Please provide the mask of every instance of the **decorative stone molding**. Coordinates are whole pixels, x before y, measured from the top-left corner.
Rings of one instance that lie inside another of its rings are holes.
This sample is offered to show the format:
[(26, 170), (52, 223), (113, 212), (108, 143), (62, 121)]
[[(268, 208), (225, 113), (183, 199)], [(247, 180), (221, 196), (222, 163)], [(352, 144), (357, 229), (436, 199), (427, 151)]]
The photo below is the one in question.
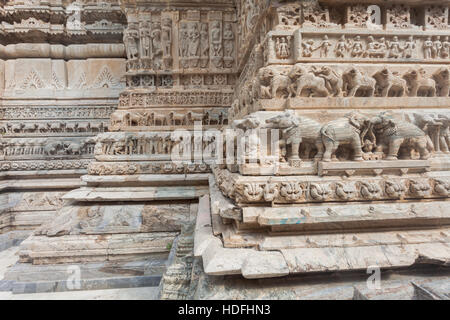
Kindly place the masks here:
[(379, 201), (415, 199), (440, 198), (448, 198), (448, 185), (450, 181), (445, 177), (437, 179), (432, 177), (397, 177), (393, 176), (364, 178), (356, 177), (350, 179), (334, 178), (295, 177), (249, 177), (231, 173), (227, 170), (214, 170), (218, 186), (223, 193), (240, 204), (259, 203), (271, 203), (288, 204), (360, 201), (375, 200)]

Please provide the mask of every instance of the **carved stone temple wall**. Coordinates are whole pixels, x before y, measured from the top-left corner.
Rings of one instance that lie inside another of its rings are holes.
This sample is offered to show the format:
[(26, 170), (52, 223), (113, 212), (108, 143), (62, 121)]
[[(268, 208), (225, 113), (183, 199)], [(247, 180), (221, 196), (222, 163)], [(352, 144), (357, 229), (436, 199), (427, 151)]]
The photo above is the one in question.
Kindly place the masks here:
[(122, 41), (123, 31), (126, 21), (117, 1), (85, 1), (70, 2), (52, 1), (7, 1), (0, 6), (0, 71), (0, 130), (1, 134), (0, 151), (0, 168), (2, 195), (2, 212), (0, 216), (0, 234), (9, 234), (3, 238), (6, 242), (28, 232), (21, 232), (37, 227), (43, 222), (52, 219), (63, 203), (61, 195), (80, 186), (79, 176), (87, 173), (87, 167), (94, 157), (95, 135), (108, 131), (110, 114), (117, 108), (119, 94), (125, 86), (125, 49)]
[[(6, 273), (14, 292), (66, 290), (67, 265), (81, 267), (82, 288), (159, 285), (161, 299), (391, 299), (449, 298), (450, 218), (450, 50), (449, 1), (379, 0), (270, 1), (266, 0), (224, 0), (124, 1), (117, 3), (10, 3), (2, 7), (2, 126), (0, 170), (4, 177), (0, 226), (6, 235), (19, 228), (34, 230), (20, 245), (20, 261)], [(366, 284), (368, 270), (381, 269), (382, 287), (371, 290)]]

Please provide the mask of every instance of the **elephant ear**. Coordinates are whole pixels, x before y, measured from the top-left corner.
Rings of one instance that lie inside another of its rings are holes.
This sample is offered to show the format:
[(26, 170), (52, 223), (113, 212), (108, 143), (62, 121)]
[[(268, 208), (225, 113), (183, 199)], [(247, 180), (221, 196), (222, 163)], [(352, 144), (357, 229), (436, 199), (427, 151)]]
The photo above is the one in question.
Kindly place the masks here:
[(393, 119), (389, 119), (388, 121), (388, 125), (391, 130), (389, 131), (393, 132), (397, 132), (397, 127), (398, 127), (394, 120)]

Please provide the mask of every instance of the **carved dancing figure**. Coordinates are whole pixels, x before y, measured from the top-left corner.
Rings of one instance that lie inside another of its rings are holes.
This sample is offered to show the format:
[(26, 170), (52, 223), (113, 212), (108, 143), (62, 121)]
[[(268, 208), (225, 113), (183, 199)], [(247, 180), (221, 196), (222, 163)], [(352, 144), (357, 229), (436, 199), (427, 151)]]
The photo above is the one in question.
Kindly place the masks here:
[(450, 45), (449, 38), (447, 35), (444, 39), (444, 41), (442, 43), (441, 58), (446, 59), (450, 57)]
[(431, 38), (431, 36), (430, 36), (424, 41), (423, 45), (424, 57), (426, 59), (430, 59), (434, 56), (432, 56), (433, 48), (433, 42)]
[(436, 36), (434, 41), (433, 42), (432, 53), (432, 57), (435, 58), (439, 58), (441, 57), (442, 43), (440, 40), (440, 36)]
[[(234, 34), (232, 28), (232, 24), (230, 23), (225, 23), (224, 28), (223, 41), (224, 39), (224, 55), (227, 57), (233, 57), (234, 47)], [(290, 50), (285, 50), (288, 51)]]
[(162, 61), (161, 60), (163, 52), (163, 50), (161, 42), (161, 29), (159, 23), (154, 22), (156, 23), (153, 24), (153, 29), (151, 33), (152, 41), (152, 53), (151, 57), (153, 61), (154, 67), (157, 70), (161, 69), (162, 65)]
[(393, 40), (394, 41), (388, 42), (388, 47), (389, 51), (388, 58), (394, 58), (396, 59), (401, 57), (402, 53), (402, 49), (400, 45), (400, 43), (397, 36), (395, 36), (394, 35)]
[(345, 37), (345, 35), (342, 35), (337, 44), (335, 50), (336, 57), (340, 58), (344, 58), (345, 56), (345, 54), (349, 47)]
[(303, 57), (312, 57), (312, 55), (315, 50), (313, 47), (314, 45), (314, 40), (310, 39), (305, 42), (302, 42), (303, 52), (302, 51)]
[(139, 35), (136, 27), (134, 23), (133, 23), (128, 26), (128, 27), (124, 33), (124, 39), (123, 39), (125, 44), (127, 56), (127, 59), (130, 60), (136, 59), (139, 57), (138, 46), (138, 41)]
[(406, 41), (404, 46), (403, 49), (403, 58), (412, 58), (415, 56), (416, 44), (416, 43), (413, 36), (409, 36), (407, 41)]
[(214, 21), (212, 24), (211, 34), (212, 52), (212, 56), (217, 57), (221, 56), (222, 54), (222, 34), (221, 25), (219, 21)]
[(166, 17), (162, 19), (162, 29), (161, 38), (163, 49), (163, 58), (166, 70), (170, 68), (172, 63), (172, 19), (168, 17)]
[(198, 57), (198, 54), (200, 42), (200, 33), (198, 29), (198, 24), (193, 22), (190, 26), (189, 35), (189, 44), (188, 48), (189, 56), (192, 57)]
[(330, 47), (332, 46), (331, 42), (329, 40), (327, 35), (324, 35), (323, 38), (322, 42), (319, 46), (320, 50), (320, 56), (321, 58), (328, 57)]
[(276, 49), (277, 55), (279, 59), (285, 59), (289, 58), (290, 54), (289, 42), (288, 41), (285, 36), (280, 38), (277, 38), (276, 43)]
[(354, 57), (361, 57), (364, 53), (363, 45), (361, 39), (360, 35), (356, 36), (354, 41), (351, 45), (350, 50), (351, 48), (351, 56)]
[(141, 58), (149, 58), (151, 54), (152, 49), (151, 46), (151, 30), (148, 22), (142, 22), (139, 32), (140, 34), (140, 49)]

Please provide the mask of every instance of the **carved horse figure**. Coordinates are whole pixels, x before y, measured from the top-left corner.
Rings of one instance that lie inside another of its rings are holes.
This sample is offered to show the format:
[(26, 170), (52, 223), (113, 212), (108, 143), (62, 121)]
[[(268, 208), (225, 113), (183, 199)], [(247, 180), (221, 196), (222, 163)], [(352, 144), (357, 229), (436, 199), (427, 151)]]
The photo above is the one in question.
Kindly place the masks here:
[(366, 75), (362, 74), (359, 70), (354, 67), (349, 68), (343, 75), (344, 88), (344, 92), (346, 92), (348, 97), (355, 97), (358, 91), (364, 90), (364, 96), (368, 97), (372, 97), (375, 93), (376, 81), (375, 79)]

